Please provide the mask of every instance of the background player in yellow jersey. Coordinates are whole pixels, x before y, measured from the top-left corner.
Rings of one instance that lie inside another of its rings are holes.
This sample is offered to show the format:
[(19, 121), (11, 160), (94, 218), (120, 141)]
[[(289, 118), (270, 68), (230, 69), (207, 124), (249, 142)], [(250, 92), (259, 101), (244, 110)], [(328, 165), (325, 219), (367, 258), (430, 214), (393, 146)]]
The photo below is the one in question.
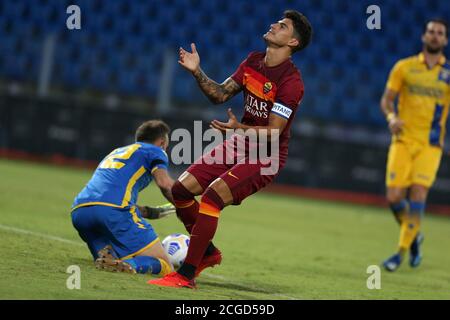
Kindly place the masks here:
[[(397, 221), (400, 225), (399, 252), (384, 261), (383, 265), (387, 271), (395, 271), (400, 265), (404, 258), (405, 253), (410, 250), (409, 262), (411, 267), (417, 267), (422, 259), (420, 245), (423, 240), (423, 236), (420, 232), (420, 225), (425, 209), (425, 205), (429, 189), (433, 185), (440, 163), (445, 133), (445, 127), (449, 109), (450, 91), (450, 66), (442, 52), (448, 43), (448, 25), (443, 19), (432, 19), (425, 24), (422, 36), (423, 49), (420, 54), (398, 61), (391, 71), (381, 103), (381, 108), (386, 117), (392, 136), (392, 142), (389, 150), (386, 173), (387, 199)], [(397, 109), (394, 101), (398, 98)]]

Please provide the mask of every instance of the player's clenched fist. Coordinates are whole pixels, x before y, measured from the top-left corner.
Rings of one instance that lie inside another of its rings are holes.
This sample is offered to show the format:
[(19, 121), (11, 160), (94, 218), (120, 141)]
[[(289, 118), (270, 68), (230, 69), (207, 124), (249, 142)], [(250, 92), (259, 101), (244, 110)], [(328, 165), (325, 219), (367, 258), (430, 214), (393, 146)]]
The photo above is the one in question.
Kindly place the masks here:
[(393, 117), (389, 122), (389, 128), (392, 134), (399, 134), (402, 130), (402, 128), (404, 124), (404, 122), (400, 119), (396, 117)]
[(192, 72), (196, 71), (199, 67), (200, 63), (200, 58), (195, 45), (194, 43), (191, 43), (191, 47), (192, 53), (189, 52), (180, 47), (179, 52), (179, 59), (178, 63), (182, 65), (183, 67)]

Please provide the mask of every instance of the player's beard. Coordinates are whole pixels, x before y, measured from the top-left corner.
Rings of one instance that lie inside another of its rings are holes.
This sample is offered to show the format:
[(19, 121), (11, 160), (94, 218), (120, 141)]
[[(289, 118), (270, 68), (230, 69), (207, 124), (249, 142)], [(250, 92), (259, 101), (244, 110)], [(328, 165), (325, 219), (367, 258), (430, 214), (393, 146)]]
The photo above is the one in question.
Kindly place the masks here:
[(430, 54), (437, 54), (442, 53), (443, 49), (443, 47), (432, 47), (431, 45), (427, 44), (425, 44), (425, 48), (426, 52), (428, 52)]

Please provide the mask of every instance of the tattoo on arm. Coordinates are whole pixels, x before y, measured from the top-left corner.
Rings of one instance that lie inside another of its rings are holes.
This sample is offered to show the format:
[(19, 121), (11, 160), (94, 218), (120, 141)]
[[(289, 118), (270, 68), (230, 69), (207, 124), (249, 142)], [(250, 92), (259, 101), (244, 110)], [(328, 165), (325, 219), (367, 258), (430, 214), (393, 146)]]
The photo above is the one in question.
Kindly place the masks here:
[(198, 71), (194, 72), (193, 75), (197, 81), (200, 87), (203, 92), (209, 99), (209, 100), (215, 104), (223, 103), (227, 101), (239, 92), (241, 91), (241, 87), (231, 78), (227, 78), (222, 84), (218, 84), (218, 83), (212, 80), (199, 68)]

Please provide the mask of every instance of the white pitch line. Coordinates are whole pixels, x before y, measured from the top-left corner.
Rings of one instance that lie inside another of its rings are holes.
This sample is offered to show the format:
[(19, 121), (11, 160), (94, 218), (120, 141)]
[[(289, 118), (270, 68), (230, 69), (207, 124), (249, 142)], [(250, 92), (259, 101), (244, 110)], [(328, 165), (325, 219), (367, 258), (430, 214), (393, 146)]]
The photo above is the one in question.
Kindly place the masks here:
[[(77, 241), (75, 241), (56, 236), (40, 233), (24, 229), (9, 226), (0, 224), (0, 229), (2, 230), (9, 231), (22, 234), (34, 236), (57, 241), (68, 244), (80, 246), (84, 246), (84, 243)], [(256, 290), (262, 293), (269, 295), (275, 296), (286, 299), (293, 300), (300, 300), (294, 297), (282, 294), (276, 293), (267, 293), (263, 290), (257, 287), (249, 286), (243, 284), (239, 282), (231, 281), (223, 276), (206, 273), (203, 273), (203, 275), (209, 277), (207, 278), (215, 279), (227, 282), (231, 284), (239, 285), (240, 287), (249, 289), (250, 290)]]
[(0, 229), (17, 233), (35, 236), (57, 241), (74, 245), (83, 246), (84, 246), (84, 244), (80, 242), (67, 239), (56, 236), (49, 235), (18, 228), (4, 225), (0, 224)]

